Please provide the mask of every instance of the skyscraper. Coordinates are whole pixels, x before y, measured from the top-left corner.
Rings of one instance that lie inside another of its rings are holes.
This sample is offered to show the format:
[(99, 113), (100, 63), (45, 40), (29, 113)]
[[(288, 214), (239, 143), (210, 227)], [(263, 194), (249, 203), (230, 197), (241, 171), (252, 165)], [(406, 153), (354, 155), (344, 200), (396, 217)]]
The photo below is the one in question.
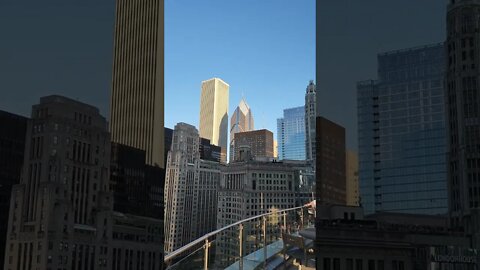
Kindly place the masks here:
[(480, 15), (480, 1), (451, 0), (447, 11), (447, 36), (446, 47), (447, 57), (446, 90), (448, 145), (448, 174), (449, 208), (450, 215), (453, 226), (472, 228), (479, 228), (474, 222), (475, 218), (471, 217), (473, 208), (480, 208), (480, 191), (478, 185), (480, 181), (480, 95), (479, 91), (480, 73), (480, 41), (478, 19)]
[(316, 197), (321, 203), (346, 205), (346, 167), (345, 132), (345, 128), (323, 117), (316, 117), (316, 170), (315, 174), (316, 180)]
[(357, 153), (351, 150), (347, 150), (346, 155), (346, 204), (350, 206), (359, 206), (359, 198), (358, 165), (358, 157)]
[[(96, 265), (108, 259), (107, 254), (100, 254), (100, 242), (92, 231), (99, 235), (103, 235), (106, 229), (103, 221), (109, 210), (107, 200), (111, 200), (108, 192), (110, 143), (106, 120), (99, 113), (97, 108), (59, 96), (41, 97), (40, 104), (32, 106), (32, 118), (28, 125), (27, 131), (23, 170), (21, 183), (13, 187), (11, 202), (8, 235), (8, 258), (5, 262), (5, 269), (53, 269), (61, 266), (70, 269), (80, 259), (86, 264), (94, 259)], [(71, 249), (77, 244), (79, 249)], [(79, 237), (85, 233), (84, 239)]]
[(241, 101), (235, 110), (231, 118), (230, 125), (230, 155), (229, 160), (233, 162), (234, 156), (235, 138), (235, 134), (241, 132), (245, 132), (254, 130), (254, 122), (253, 115), (250, 108), (243, 97)]
[(273, 140), (273, 134), (271, 131), (264, 129), (260, 130), (257, 130), (245, 132), (240, 132), (235, 134), (236, 138), (235, 140), (234, 155), (234, 161), (238, 160), (239, 154), (239, 150), (241, 147), (248, 146), (250, 149), (252, 156), (258, 158), (269, 158), (269, 159), (274, 157)]
[[(13, 187), (10, 203), (7, 237), (7, 248), (4, 269), (115, 269), (122, 265), (149, 265), (151, 269), (159, 270), (162, 266), (161, 261), (163, 250), (161, 229), (163, 225), (161, 221), (113, 211), (114, 200), (110, 188), (109, 174), (110, 168), (110, 141), (106, 120), (95, 107), (64, 97), (55, 95), (40, 98), (40, 103), (32, 107), (31, 119), (27, 126), (26, 141), (21, 183)], [(133, 258), (133, 254), (142, 254), (146, 256)]]
[[(242, 160), (230, 163), (222, 168), (221, 180), (218, 195), (217, 227), (221, 228), (246, 218), (253, 217), (277, 209), (286, 209), (304, 204), (311, 198), (296, 198), (301, 194), (297, 192), (301, 181), (301, 171), (306, 169), (305, 163), (293, 161), (280, 162), (260, 161), (254, 159), (247, 147)], [(216, 256), (217, 269), (223, 269), (238, 260), (239, 252), (238, 245), (238, 228), (230, 228), (219, 234), (216, 240)], [(262, 241), (261, 230), (255, 227), (255, 222), (246, 222), (244, 230), (243, 254), (249, 254), (258, 249)], [(268, 219), (267, 228), (267, 243), (277, 240), (281, 234), (278, 225), (281, 221), (280, 217)]]
[(146, 151), (146, 163), (164, 168), (164, 70), (164, 23), (163, 19), (164, 7), (164, 0), (117, 0), (116, 5), (112, 83), (110, 122), (110, 129), (113, 142), (133, 147)]
[(200, 114), (199, 129), (200, 137), (207, 139), (213, 144), (222, 147), (222, 155), (221, 159), (225, 164), (227, 160), (228, 134), (228, 114), (229, 92), (229, 85), (219, 78), (213, 78), (202, 82), (201, 91)]
[(5, 251), (8, 220), (11, 192), (13, 186), (20, 183), (21, 172), (24, 159), (25, 136), (26, 136), (28, 118), (2, 111), (0, 111), (0, 141), (0, 218), (3, 222), (0, 223), (0, 266), (3, 266)]
[(277, 130), (278, 152), (278, 158), (281, 160), (305, 160), (306, 157), (305, 152), (306, 149), (305, 144), (305, 106), (295, 107), (296, 108), (284, 109), (283, 118), (277, 119)]
[(171, 252), (185, 245), (211, 231), (216, 228), (217, 203), (217, 193), (220, 180), (220, 162), (200, 160), (200, 145), (201, 141), (197, 129), (190, 125), (184, 123), (180, 123), (175, 126), (173, 135), (172, 146), (168, 155), (165, 190), (165, 252)]
[(314, 165), (315, 153), (315, 135), (316, 113), (316, 87), (312, 79), (306, 89), (305, 100), (305, 136), (306, 138), (305, 143), (306, 161), (311, 161)]
[(378, 81), (359, 82), (357, 88), (359, 149), (360, 169), (360, 187), (361, 203), (367, 214), (379, 211), (385, 211), (420, 214), (445, 214), (447, 210), (446, 138), (443, 82), (445, 66), (444, 48), (442, 44), (424, 46), (378, 54)]

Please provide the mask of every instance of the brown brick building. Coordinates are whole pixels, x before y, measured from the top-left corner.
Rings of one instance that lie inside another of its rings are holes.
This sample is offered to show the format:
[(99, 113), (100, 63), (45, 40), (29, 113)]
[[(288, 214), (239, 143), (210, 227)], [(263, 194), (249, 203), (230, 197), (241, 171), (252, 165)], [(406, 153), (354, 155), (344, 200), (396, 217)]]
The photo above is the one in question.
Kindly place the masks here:
[(245, 132), (235, 133), (234, 161), (238, 159), (238, 152), (240, 147), (245, 146), (249, 146), (252, 156), (256, 158), (264, 157), (265, 158), (274, 158), (274, 146), (273, 134), (271, 131), (264, 129), (258, 130)]

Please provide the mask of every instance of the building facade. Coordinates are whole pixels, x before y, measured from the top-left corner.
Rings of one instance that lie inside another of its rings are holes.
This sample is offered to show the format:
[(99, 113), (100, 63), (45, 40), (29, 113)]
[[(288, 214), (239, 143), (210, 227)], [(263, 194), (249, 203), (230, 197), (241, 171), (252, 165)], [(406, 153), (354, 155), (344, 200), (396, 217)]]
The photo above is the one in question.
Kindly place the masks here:
[[(107, 254), (100, 254), (100, 238), (105, 230), (103, 221), (108, 214), (109, 207), (104, 203), (111, 199), (108, 192), (110, 143), (106, 120), (101, 116), (96, 108), (59, 96), (41, 97), (40, 104), (32, 106), (31, 120), (27, 129), (24, 163), (21, 183), (15, 186), (12, 192), (10, 211), (5, 269), (54, 269), (61, 268), (72, 269), (80, 259), (85, 265), (93, 261), (102, 265), (108, 259)], [(81, 248), (83, 252), (83, 258), (79, 253)], [(79, 249), (72, 249), (75, 245)]]
[[(222, 168), (221, 181), (218, 196), (217, 228), (221, 228), (241, 220), (279, 209), (285, 209), (302, 205), (312, 199), (303, 197), (303, 193), (299, 192), (301, 180), (306, 181), (301, 176), (308, 167), (305, 163), (291, 162), (277, 162), (254, 160), (247, 148), (243, 159), (233, 162)], [(216, 243), (216, 267), (226, 268), (238, 260), (239, 253), (238, 228), (232, 228), (220, 233)], [(249, 222), (244, 227), (244, 238), (243, 255), (249, 254), (261, 248), (263, 244), (263, 237), (260, 218), (256, 222)], [(281, 217), (273, 215), (266, 223), (268, 233), (266, 237), (268, 243), (278, 240), (281, 235), (280, 230)]]
[(359, 192), (358, 171), (359, 164), (358, 161), (358, 156), (356, 152), (347, 149), (346, 156), (346, 204), (349, 206), (359, 206)]
[(167, 128), (165, 128), (164, 131), (164, 147), (165, 151), (164, 156), (164, 167), (162, 168), (166, 168), (167, 157), (171, 147), (173, 136), (173, 129)]
[(252, 112), (245, 99), (243, 97), (241, 101), (235, 110), (231, 118), (230, 125), (230, 151), (229, 160), (230, 162), (234, 160), (235, 134), (241, 132), (254, 131), (254, 121)]
[(345, 129), (341, 126), (323, 117), (317, 117), (316, 121), (316, 169), (315, 173), (316, 179), (316, 197), (319, 202), (323, 204), (335, 204), (346, 205), (346, 160), (345, 137)]
[(216, 227), (217, 203), (217, 194), (220, 177), (220, 169), (221, 163), (214, 161), (200, 160), (200, 140), (198, 132), (196, 128), (190, 125), (184, 123), (180, 123), (175, 126), (171, 150), (168, 155), (165, 190), (165, 251), (169, 253), (187, 244), (209, 232), (213, 231)]
[(202, 82), (201, 91), (199, 131), (200, 137), (207, 139), (213, 144), (222, 147), (222, 155), (221, 159), (225, 164), (227, 161), (228, 133), (228, 117), (229, 95), (229, 85), (219, 78), (213, 78)]
[(277, 119), (277, 130), (278, 152), (278, 158), (281, 160), (305, 160), (306, 156), (305, 151), (305, 106), (295, 107), (297, 108), (284, 109), (283, 118)]
[(361, 203), (365, 208), (366, 213), (381, 211), (424, 214), (443, 214), (447, 213), (446, 148), (445, 101), (443, 88), (445, 56), (443, 43), (378, 54), (378, 81), (367, 81), (358, 83), (357, 90), (360, 172)]
[(221, 162), (221, 147), (214, 145), (210, 143), (210, 140), (202, 138), (200, 138), (199, 150), (200, 152), (200, 159), (204, 160), (208, 160), (217, 162)]
[[(110, 137), (108, 132), (106, 119), (100, 115), (98, 109), (89, 105), (60, 96), (49, 96), (40, 98), (40, 104), (32, 106), (32, 115), (27, 127), (24, 162), (20, 184), (13, 186), (8, 223), (6, 260), (3, 269), (73, 269), (77, 270), (96, 269), (110, 269), (112, 265), (112, 246), (120, 247), (122, 266), (115, 268), (122, 270), (130, 264), (153, 264), (152, 269), (161, 269), (162, 264), (148, 257), (133, 257), (133, 254), (145, 253), (154, 254), (156, 258), (162, 258), (163, 243), (155, 238), (142, 239), (131, 236), (132, 231), (139, 235), (148, 234), (150, 227), (139, 227), (131, 222), (134, 216), (126, 217), (122, 229), (130, 231), (130, 235), (114, 237), (119, 229), (115, 225), (114, 198), (109, 186), (110, 166)], [(163, 227), (162, 223), (146, 219), (152, 227)]]
[[(446, 51), (447, 55), (446, 90), (448, 145), (448, 174), (449, 208), (452, 226), (457, 227), (465, 227), (469, 233), (478, 228), (472, 216), (472, 209), (480, 207), (480, 192), (478, 187), (480, 180), (480, 98), (479, 92), (480, 72), (480, 58), (479, 54), (480, 42), (478, 19), (480, 12), (480, 1), (459, 1), (449, 1), (447, 16), (447, 32)], [(477, 248), (480, 242), (477, 237)]]
[(164, 0), (142, 0), (136, 1), (134, 6), (130, 0), (116, 0), (116, 7), (112, 83), (110, 121), (111, 141), (146, 151), (146, 164), (164, 168), (164, 51)]
[(448, 218), (444, 215), (428, 215), (393, 213), (381, 213), (364, 216), (362, 207), (351, 207), (331, 205), (317, 207), (317, 218), (316, 233), (316, 269), (322, 270), (335, 269), (364, 269), (405, 270), (409, 269), (428, 270), (444, 269), (461, 270), (472, 270), (478, 268), (478, 251), (472, 248), (470, 239), (464, 236), (462, 232), (451, 230), (448, 226)]
[(374, 108), (379, 105), (377, 103), (378, 99), (374, 99), (378, 94), (377, 81), (371, 80), (357, 83), (357, 108), (358, 130), (359, 166), (359, 179), (360, 197), (359, 202), (366, 213), (375, 213), (375, 186), (374, 182), (375, 152), (372, 146), (377, 139), (379, 131), (375, 124), (374, 119), (378, 119), (378, 115), (374, 113)]
[(315, 137), (316, 128), (315, 130), (316, 122), (316, 86), (312, 80), (306, 88), (305, 101), (305, 146), (306, 160), (312, 162), (312, 164), (315, 164), (314, 160), (316, 156), (315, 151)]
[(20, 183), (21, 172), (24, 159), (25, 136), (26, 136), (28, 118), (3, 111), (0, 111), (0, 125), (2, 128), (0, 131), (0, 220), (5, 221), (0, 224), (0, 265), (4, 265), (4, 257), (5, 253), (8, 218), (10, 206), (10, 198), (13, 186)]
[(240, 132), (235, 134), (235, 145), (233, 149), (234, 153), (234, 157), (233, 162), (239, 158), (239, 151), (241, 147), (248, 146), (253, 157), (274, 159), (274, 149), (273, 134), (270, 130), (263, 129), (259, 130), (244, 132)]
[(145, 151), (117, 143), (112, 143), (111, 149), (110, 178), (110, 188), (114, 196), (114, 211), (123, 212), (121, 213), (160, 219), (164, 218), (163, 195), (165, 170), (159, 167), (147, 165), (145, 161)]

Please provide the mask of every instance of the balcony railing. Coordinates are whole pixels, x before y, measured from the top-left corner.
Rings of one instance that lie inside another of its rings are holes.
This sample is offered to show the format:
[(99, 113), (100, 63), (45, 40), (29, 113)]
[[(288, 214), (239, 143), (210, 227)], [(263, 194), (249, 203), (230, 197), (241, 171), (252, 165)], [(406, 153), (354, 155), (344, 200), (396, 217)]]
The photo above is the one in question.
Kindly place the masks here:
[[(199, 269), (237, 269), (241, 270), (254, 269), (267, 269), (286, 262), (290, 258), (281, 252), (284, 250), (283, 236), (289, 234), (300, 238), (300, 233), (307, 228), (313, 228), (314, 216), (309, 214), (306, 206), (285, 209), (272, 209), (267, 213), (244, 219), (209, 233), (174, 251), (165, 255), (164, 260), (168, 270)], [(314, 267), (312, 263), (308, 266)]]

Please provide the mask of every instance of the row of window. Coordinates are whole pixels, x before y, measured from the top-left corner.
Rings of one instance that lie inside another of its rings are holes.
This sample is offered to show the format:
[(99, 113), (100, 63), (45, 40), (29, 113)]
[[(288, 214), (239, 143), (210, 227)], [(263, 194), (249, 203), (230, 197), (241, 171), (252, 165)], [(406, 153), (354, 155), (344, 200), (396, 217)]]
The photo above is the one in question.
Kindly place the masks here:
[[(351, 270), (382, 270), (386, 269), (385, 260), (378, 260), (368, 259), (370, 260), (348, 258), (343, 261), (339, 258), (330, 258), (326, 257), (328, 258), (323, 258), (323, 270), (338, 270), (342, 269)], [(400, 260), (392, 260), (390, 269), (395, 270), (406, 270), (405, 262)]]

